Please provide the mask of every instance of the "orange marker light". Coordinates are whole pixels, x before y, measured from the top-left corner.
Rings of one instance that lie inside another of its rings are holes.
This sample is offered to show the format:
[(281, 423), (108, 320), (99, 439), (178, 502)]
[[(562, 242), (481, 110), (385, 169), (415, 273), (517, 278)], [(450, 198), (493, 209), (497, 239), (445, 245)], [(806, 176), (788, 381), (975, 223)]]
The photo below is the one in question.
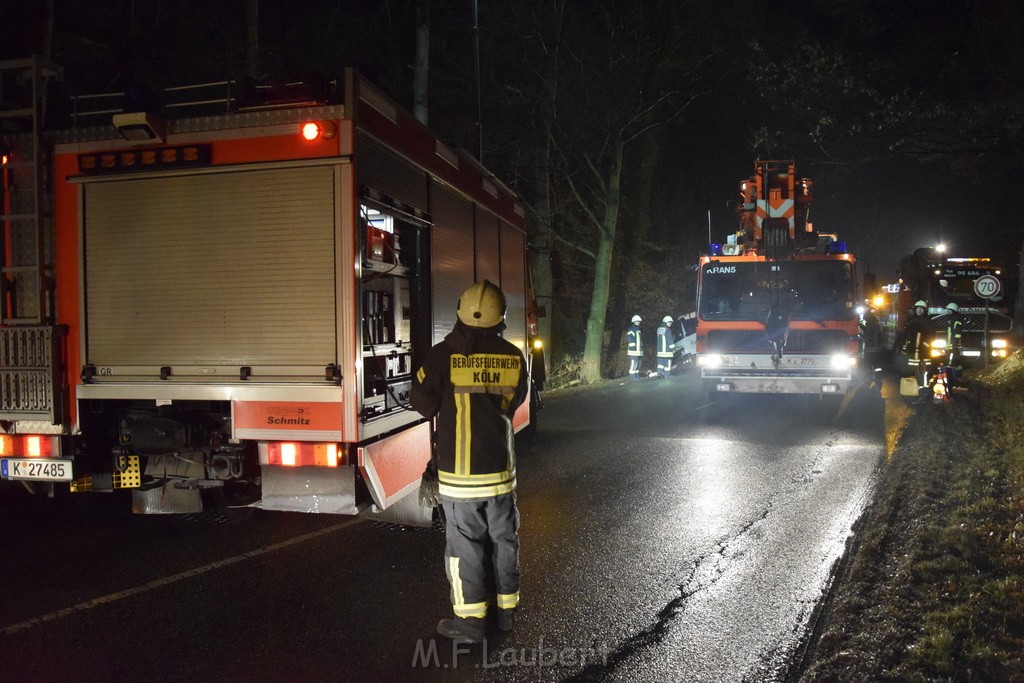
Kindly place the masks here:
[(303, 124), (301, 128), (301, 134), (304, 139), (308, 141), (313, 141), (319, 138), (330, 139), (334, 137), (337, 131), (335, 124), (328, 122), (308, 122)]
[(320, 126), (316, 123), (310, 122), (302, 125), (301, 133), (303, 138), (308, 141), (312, 141), (316, 139), (320, 136), (321, 132)]

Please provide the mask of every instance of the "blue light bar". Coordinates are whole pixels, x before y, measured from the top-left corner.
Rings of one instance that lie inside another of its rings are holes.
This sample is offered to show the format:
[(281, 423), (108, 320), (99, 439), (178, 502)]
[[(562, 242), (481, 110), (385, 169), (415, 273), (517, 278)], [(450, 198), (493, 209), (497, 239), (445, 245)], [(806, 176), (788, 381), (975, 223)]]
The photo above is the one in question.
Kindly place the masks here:
[(722, 249), (722, 245), (720, 244), (713, 243), (709, 245), (709, 255), (714, 256), (723, 256)]
[(829, 246), (829, 254), (843, 254), (847, 253), (846, 241), (834, 241)]

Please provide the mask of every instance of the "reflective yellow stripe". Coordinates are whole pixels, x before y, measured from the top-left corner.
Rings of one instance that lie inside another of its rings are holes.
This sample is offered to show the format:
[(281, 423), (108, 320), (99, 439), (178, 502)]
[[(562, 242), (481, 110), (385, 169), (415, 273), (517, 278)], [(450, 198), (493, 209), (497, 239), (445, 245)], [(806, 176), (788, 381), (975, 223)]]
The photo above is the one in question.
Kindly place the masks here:
[(517, 483), (513, 481), (493, 486), (453, 486), (439, 483), (439, 493), (443, 496), (451, 498), (478, 498), (491, 497), (508, 493), (514, 491)]
[(479, 603), (465, 604), (453, 606), (454, 612), (456, 616), (464, 618), (485, 618), (487, 611), (487, 602), (481, 602)]
[(456, 434), (455, 453), (455, 470), (458, 475), (469, 476), (470, 470), (471, 436), (470, 421), (471, 397), (467, 394), (456, 394), (456, 421), (455, 430)]
[(519, 591), (509, 594), (497, 594), (497, 607), (500, 609), (511, 609), (516, 608), (519, 602)]
[(506, 471), (495, 473), (463, 475), (459, 475), (443, 471), (438, 471), (438, 477), (441, 482), (449, 483), (455, 485), (478, 485), (495, 484), (504, 482), (514, 478), (514, 473)]
[(459, 573), (459, 557), (449, 557), (446, 569), (452, 590), (451, 598), (453, 605), (458, 606), (464, 604), (464, 600), (461, 579)]
[(422, 366), (417, 373), (416, 377), (418, 382), (422, 384), (425, 378), (425, 370)]
[(452, 589), (451, 597), (455, 616), (469, 618), (486, 618), (487, 602), (482, 602), (467, 604), (465, 601), (462, 582), (459, 571), (459, 557), (449, 557), (446, 569)]

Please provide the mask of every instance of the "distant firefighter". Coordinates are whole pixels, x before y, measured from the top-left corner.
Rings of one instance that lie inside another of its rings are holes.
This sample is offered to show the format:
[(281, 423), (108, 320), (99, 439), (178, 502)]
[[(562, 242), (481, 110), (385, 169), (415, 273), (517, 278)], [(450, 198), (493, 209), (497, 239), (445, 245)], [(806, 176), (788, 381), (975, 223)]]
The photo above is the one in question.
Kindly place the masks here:
[(629, 359), (629, 369), (628, 374), (631, 379), (639, 379), (639, 375), (643, 353), (643, 345), (642, 334), (640, 326), (642, 319), (640, 315), (634, 315), (631, 320), (632, 325), (627, 331), (627, 355)]
[(660, 378), (667, 378), (670, 374), (675, 353), (675, 340), (672, 329), (673, 317), (666, 315), (657, 330), (657, 373)]

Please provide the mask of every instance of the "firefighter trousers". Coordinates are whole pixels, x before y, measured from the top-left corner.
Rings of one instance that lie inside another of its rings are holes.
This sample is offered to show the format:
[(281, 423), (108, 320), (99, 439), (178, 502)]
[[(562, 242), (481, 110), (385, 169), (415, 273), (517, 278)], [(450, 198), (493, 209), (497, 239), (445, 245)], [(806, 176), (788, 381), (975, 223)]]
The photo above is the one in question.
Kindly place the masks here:
[(442, 506), (446, 519), (446, 548), (445, 553), (446, 571), (451, 587), (451, 598), (457, 623), (464, 631), (478, 633), (483, 631), (489, 602), (493, 596), (498, 610), (513, 610), (518, 606), (520, 577), (519, 562), (519, 518), (515, 492), (484, 499), (462, 500), (442, 497)]

